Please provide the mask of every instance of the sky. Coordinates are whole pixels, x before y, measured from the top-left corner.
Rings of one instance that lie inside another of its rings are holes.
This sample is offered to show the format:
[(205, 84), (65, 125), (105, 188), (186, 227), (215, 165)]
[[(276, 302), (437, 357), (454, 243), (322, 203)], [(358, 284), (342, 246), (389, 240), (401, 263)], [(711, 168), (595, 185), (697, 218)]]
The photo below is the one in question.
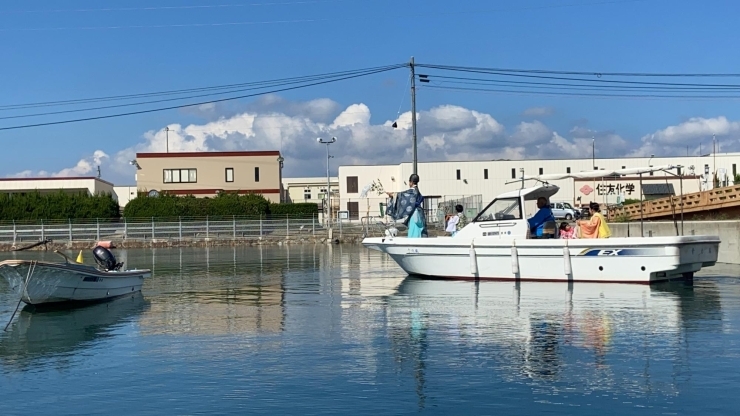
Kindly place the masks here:
[[(315, 142), (317, 137), (338, 137), (331, 147), (332, 173), (345, 164), (393, 164), (411, 160), (409, 69), (405, 67), (365, 77), (231, 101), (83, 122), (3, 130), (9, 127), (111, 114), (199, 101), (195, 100), (49, 115), (17, 116), (121, 103), (114, 101), (81, 105), (7, 109), (13, 105), (158, 92), (278, 79), (405, 63), (413, 56), (417, 64), (560, 71), (666, 73), (735, 73), (740, 67), (740, 55), (734, 53), (737, 34), (734, 16), (740, 15), (740, 2), (715, 0), (347, 0), (28, 0), (0, 2), (0, 35), (3, 59), (0, 64), (0, 138), (4, 145), (0, 175), (8, 177), (94, 176), (99, 165), (103, 178), (121, 185), (134, 184), (135, 169), (128, 163), (140, 152), (234, 150), (280, 150), (285, 158), (284, 177), (324, 176), (326, 168), (325, 148)], [(438, 77), (443, 72), (417, 66), (417, 73), (433, 74), (430, 85), (419, 85), (417, 96), (419, 161), (591, 157), (591, 140), (595, 141), (596, 157), (687, 155), (709, 152), (715, 134), (721, 151), (740, 151), (740, 108), (735, 97), (718, 99), (597, 96), (510, 92), (434, 88), (454, 85)], [(684, 78), (668, 82), (708, 82), (740, 84), (740, 78)]]

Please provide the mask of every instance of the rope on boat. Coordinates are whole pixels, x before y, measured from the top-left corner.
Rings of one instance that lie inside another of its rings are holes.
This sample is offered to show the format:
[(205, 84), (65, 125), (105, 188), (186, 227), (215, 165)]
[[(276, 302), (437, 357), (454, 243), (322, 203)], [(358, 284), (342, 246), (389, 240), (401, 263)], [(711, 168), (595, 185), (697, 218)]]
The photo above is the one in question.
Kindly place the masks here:
[(52, 240), (46, 239), (37, 242), (28, 246), (27, 246), (12, 250), (13, 251), (22, 251), (31, 249), (41, 245), (44, 245), (46, 250), (47, 249), (46, 245), (52, 242)]
[[(4, 329), (5, 332), (13, 320), (14, 317), (17, 312), (18, 308), (19, 308), (23, 298), (23, 294), (28, 295), (27, 290), (27, 286), (30, 279), (35, 269), (37, 262), (36, 260), (32, 260), (24, 284), (22, 292), (21, 290), (21, 295), (17, 305), (14, 311)], [(30, 301), (30, 295), (29, 298)]]

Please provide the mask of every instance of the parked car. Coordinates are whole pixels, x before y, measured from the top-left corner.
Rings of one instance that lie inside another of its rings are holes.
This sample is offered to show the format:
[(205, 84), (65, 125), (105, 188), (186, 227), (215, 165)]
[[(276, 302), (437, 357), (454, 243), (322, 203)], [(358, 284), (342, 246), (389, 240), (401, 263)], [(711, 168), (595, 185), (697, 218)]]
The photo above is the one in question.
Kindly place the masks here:
[(570, 203), (564, 202), (555, 202), (551, 204), (551, 209), (556, 219), (562, 219), (571, 220), (580, 218), (580, 212), (574, 209)]

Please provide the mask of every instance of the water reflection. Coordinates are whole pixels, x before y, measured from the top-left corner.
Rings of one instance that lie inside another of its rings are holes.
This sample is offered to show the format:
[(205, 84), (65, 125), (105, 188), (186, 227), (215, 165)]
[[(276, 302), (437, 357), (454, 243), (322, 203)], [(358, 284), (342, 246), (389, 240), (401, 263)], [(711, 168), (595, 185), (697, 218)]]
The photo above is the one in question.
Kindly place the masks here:
[[(29, 393), (40, 385), (71, 403), (68, 414), (83, 414), (91, 404), (110, 404), (111, 397), (137, 397), (136, 402), (115, 403), (131, 407), (132, 413), (206, 413), (218, 409), (224, 413), (244, 414), (244, 410), (276, 414), (348, 413), (395, 414), (422, 410), (453, 414), (529, 414), (552, 410), (538, 403), (564, 403), (581, 407), (579, 415), (610, 402), (631, 411), (628, 402), (675, 411), (680, 401), (693, 396), (704, 407), (707, 388), (724, 389), (710, 382), (737, 353), (735, 326), (740, 308), (740, 287), (719, 279), (698, 279), (692, 284), (674, 283), (651, 287), (634, 285), (428, 281), (406, 276), (389, 257), (359, 247), (336, 245), (302, 245), (277, 247), (194, 248), (120, 251), (134, 265), (155, 268), (143, 289), (144, 304), (119, 307), (104, 303), (91, 308), (45, 315), (22, 312), (8, 334), (0, 334), (0, 365), (11, 377), (0, 378), (0, 391), (10, 391), (11, 401), (0, 402), (0, 414), (8, 414), (7, 409), (26, 414), (47, 410)], [(8, 319), (17, 301), (0, 282), (0, 318)], [(68, 383), (52, 373), (62, 363), (64, 376), (75, 380)], [(529, 406), (524, 413), (517, 406)]]
[[(201, 250), (181, 249), (158, 252), (152, 251), (151, 265), (162, 263), (155, 278), (147, 288), (149, 292), (157, 296), (157, 301), (141, 318), (141, 335), (165, 334), (214, 335), (260, 332), (279, 332), (283, 330), (285, 318), (285, 278), (290, 269), (290, 248), (283, 253), (270, 250), (270, 256), (265, 256), (265, 249), (258, 247), (250, 249), (233, 247), (225, 249), (205, 248)], [(310, 260), (305, 252), (298, 252), (299, 264), (304, 265)], [(177, 268), (166, 267), (174, 263), (172, 256), (177, 256)]]
[(716, 282), (706, 281), (699, 284), (672, 283), (655, 286), (541, 283), (457, 282), (438, 280), (424, 280), (408, 277), (400, 284), (396, 293), (387, 297), (387, 326), (392, 351), (400, 370), (409, 362), (418, 387), (420, 404), (424, 401), (424, 372), (429, 340), (457, 353), (433, 358), (438, 364), (441, 359), (451, 366), (477, 367), (492, 364), (501, 378), (514, 383), (525, 382), (555, 390), (564, 386), (577, 387), (584, 392), (607, 391), (615, 394), (648, 395), (654, 391), (673, 396), (690, 371), (687, 365), (690, 345), (687, 341), (691, 331), (721, 332), (722, 314)]
[(32, 366), (38, 361), (52, 358), (69, 357), (82, 352), (88, 347), (98, 344), (105, 338), (112, 337), (119, 326), (134, 319), (149, 308), (149, 302), (145, 300), (141, 294), (138, 293), (108, 302), (79, 308), (67, 309), (40, 309), (29, 306), (24, 307), (19, 313), (8, 331), (0, 335), (0, 360), (3, 366), (22, 370)]

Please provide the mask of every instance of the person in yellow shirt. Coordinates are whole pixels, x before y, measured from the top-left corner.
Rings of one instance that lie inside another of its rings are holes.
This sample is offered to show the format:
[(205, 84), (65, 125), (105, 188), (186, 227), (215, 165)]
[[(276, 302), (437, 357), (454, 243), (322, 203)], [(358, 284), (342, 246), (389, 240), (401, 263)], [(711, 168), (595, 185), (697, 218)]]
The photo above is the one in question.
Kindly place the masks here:
[(589, 205), (591, 216), (590, 221), (580, 220), (577, 223), (580, 229), (580, 238), (609, 238), (612, 234), (604, 217), (601, 213), (599, 204), (595, 202), (591, 202)]

